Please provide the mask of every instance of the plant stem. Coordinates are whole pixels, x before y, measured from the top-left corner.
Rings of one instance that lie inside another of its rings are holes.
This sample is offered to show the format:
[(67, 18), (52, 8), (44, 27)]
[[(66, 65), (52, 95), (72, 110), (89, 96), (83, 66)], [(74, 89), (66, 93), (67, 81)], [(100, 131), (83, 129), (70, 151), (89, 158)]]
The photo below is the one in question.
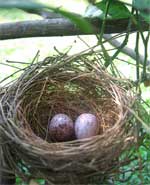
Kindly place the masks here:
[(139, 69), (139, 65), (140, 61), (138, 60), (140, 60), (139, 55), (139, 46), (138, 48), (139, 44), (139, 32), (137, 32), (136, 37), (136, 44), (135, 48), (136, 56), (136, 76), (138, 83), (140, 78)]

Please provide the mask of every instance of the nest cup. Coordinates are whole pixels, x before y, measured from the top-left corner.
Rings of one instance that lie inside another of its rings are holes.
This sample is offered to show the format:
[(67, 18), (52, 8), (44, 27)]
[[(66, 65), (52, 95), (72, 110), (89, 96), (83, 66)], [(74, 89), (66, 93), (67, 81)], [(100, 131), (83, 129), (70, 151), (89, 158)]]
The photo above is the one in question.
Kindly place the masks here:
[[(17, 174), (23, 178), (33, 177), (46, 179), (51, 184), (75, 183), (74, 184), (82, 183), (86, 184), (104, 177), (114, 172), (119, 168), (121, 164), (118, 159), (121, 153), (134, 142), (132, 121), (131, 120), (132, 115), (129, 112), (127, 107), (132, 107), (134, 103), (134, 98), (127, 89), (128, 83), (114, 78), (107, 72), (103, 70), (99, 62), (93, 57), (90, 61), (86, 54), (86, 58), (81, 55), (70, 57), (66, 56), (48, 57), (43, 61), (32, 65), (26, 68), (22, 75), (11, 85), (6, 88), (1, 101), (1, 130), (3, 139), (8, 142), (3, 147), (3, 153), (7, 152), (6, 157), (11, 168)], [(66, 114), (74, 121), (81, 113), (92, 113), (97, 117), (100, 128), (98, 135), (89, 138), (78, 140), (73, 137), (71, 141), (63, 142), (53, 142), (48, 131), (48, 122), (56, 113), (62, 113)]]

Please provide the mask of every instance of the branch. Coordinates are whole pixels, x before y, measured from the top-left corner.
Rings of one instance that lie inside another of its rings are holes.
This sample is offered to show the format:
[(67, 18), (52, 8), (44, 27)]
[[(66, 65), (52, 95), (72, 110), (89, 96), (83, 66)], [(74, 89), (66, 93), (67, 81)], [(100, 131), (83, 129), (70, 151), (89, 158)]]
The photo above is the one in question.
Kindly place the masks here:
[[(52, 19), (48, 19), (31, 21), (25, 21), (12, 23), (8, 23), (0, 24), (0, 40), (9, 39), (21, 38), (34, 37), (57, 36), (65, 36), (78, 35), (93, 34), (97, 34), (100, 32), (102, 24), (102, 20), (101, 20), (97, 18), (92, 19), (88, 19), (91, 23), (93, 26), (93, 32), (89, 33), (85, 33), (83, 32), (73, 24), (70, 20), (63, 18), (56, 18)], [(104, 32), (105, 34), (126, 32), (128, 24), (129, 19), (120, 19), (118, 20), (107, 20)], [(148, 24), (145, 23), (147, 22), (141, 21), (141, 26), (143, 30), (144, 31), (148, 30)], [(132, 32), (137, 30), (136, 24), (132, 23), (130, 31)]]
[[(136, 55), (135, 49), (134, 51), (133, 49), (126, 46), (125, 47), (121, 49), (121, 52), (127, 55), (132, 58), (132, 59), (136, 61), (137, 60)], [(108, 40), (109, 43), (116, 48), (119, 48), (121, 44), (121, 42), (120, 42), (115, 39), (112, 40), (111, 38), (113, 37), (109, 34), (104, 34), (103, 37), (104, 39)], [(144, 56), (143, 55), (139, 55), (139, 60), (142, 65), (144, 62)], [(148, 60), (147, 63), (148, 66), (150, 64), (150, 60)]]
[[(21, 9), (28, 13), (38, 14), (39, 15), (45, 19), (50, 19), (63, 18), (62, 15), (61, 15), (57, 13), (51, 12), (44, 10), (38, 9), (40, 10), (35, 9), (37, 10), (31, 10)], [(104, 34), (103, 37), (104, 39), (108, 40), (110, 44), (116, 48), (119, 48), (120, 47), (122, 43), (117, 40), (118, 39), (113, 39), (112, 41), (111, 37), (112, 38), (111, 34)], [(133, 51), (133, 49), (126, 46), (123, 48), (122, 49), (122, 53), (126, 54), (127, 55), (132, 58), (132, 59), (136, 61), (137, 57), (136, 59), (136, 53), (134, 49)], [(139, 55), (139, 60), (142, 65), (144, 62), (144, 57), (143, 55)], [(150, 64), (150, 60), (148, 60), (147, 63), (148, 66)]]

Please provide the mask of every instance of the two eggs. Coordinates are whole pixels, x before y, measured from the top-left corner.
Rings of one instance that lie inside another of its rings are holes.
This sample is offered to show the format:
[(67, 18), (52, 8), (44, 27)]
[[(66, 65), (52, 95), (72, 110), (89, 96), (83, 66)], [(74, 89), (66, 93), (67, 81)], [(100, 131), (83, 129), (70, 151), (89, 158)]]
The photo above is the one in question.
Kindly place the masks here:
[(74, 124), (72, 120), (68, 115), (64, 114), (57, 114), (50, 120), (49, 121), (48, 125), (50, 136), (53, 141), (68, 141), (73, 139), (75, 135), (76, 140), (77, 139), (81, 139), (91, 137), (97, 135), (99, 132), (99, 125), (96, 116), (90, 113), (84, 113), (80, 115), (79, 115), (75, 121), (75, 123)]

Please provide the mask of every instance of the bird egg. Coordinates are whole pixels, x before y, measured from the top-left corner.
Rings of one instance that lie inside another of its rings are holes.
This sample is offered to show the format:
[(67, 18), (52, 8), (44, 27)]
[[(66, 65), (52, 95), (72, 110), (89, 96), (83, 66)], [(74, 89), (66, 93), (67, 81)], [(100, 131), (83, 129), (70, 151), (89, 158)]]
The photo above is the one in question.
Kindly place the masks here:
[(77, 139), (81, 139), (91, 137), (97, 135), (99, 132), (99, 126), (98, 121), (95, 115), (94, 115), (90, 113), (84, 113), (80, 115), (79, 115), (76, 120), (75, 123), (75, 134)]
[(57, 114), (53, 117), (52, 118), (49, 122), (49, 130), (50, 136), (53, 141), (67, 141), (72, 140), (72, 138), (74, 134), (74, 125), (72, 120), (68, 115), (60, 113), (61, 114)]

